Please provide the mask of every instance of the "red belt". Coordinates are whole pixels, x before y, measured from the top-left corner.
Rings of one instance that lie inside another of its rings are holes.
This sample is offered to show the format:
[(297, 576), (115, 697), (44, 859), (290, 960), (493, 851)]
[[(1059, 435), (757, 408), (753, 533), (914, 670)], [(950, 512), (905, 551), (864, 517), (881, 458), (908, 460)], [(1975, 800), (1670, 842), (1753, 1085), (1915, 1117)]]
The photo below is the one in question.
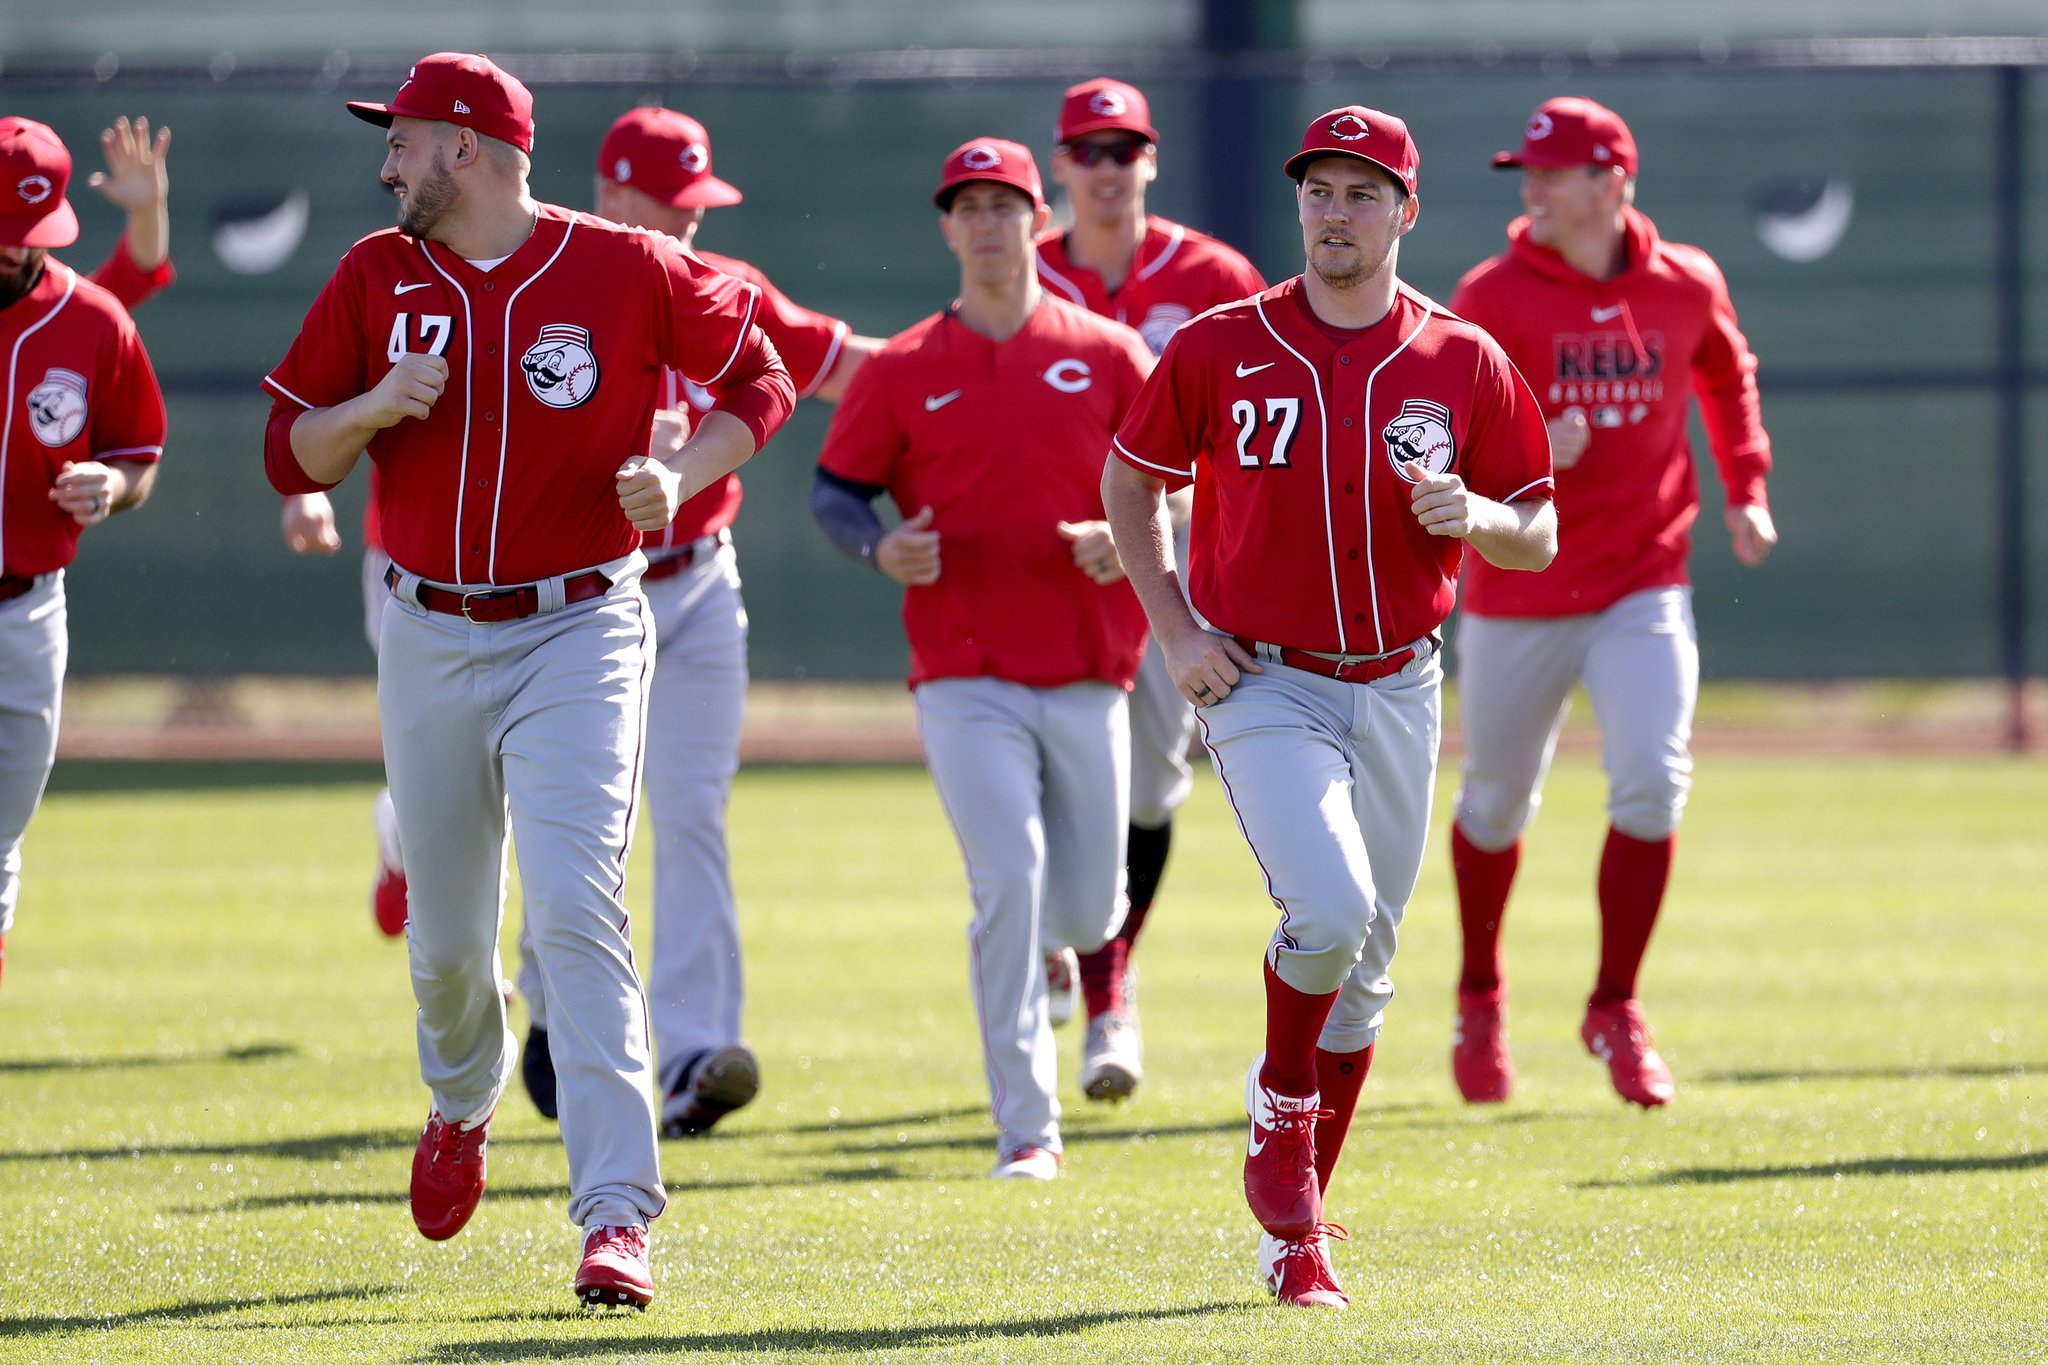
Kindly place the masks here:
[[(462, 617), (474, 623), (496, 623), (526, 618), (539, 613), (540, 597), (538, 586), (532, 584), (467, 592), (450, 591), (421, 583), (416, 590), (419, 606), (437, 613)], [(612, 586), (612, 581), (600, 572), (592, 570), (563, 579), (564, 606), (604, 595)], [(385, 584), (395, 591), (401, 576), (396, 567), (386, 570)]]
[(1426, 657), (1436, 649), (1436, 637), (1432, 636), (1386, 655), (1370, 656), (1349, 655), (1330, 657), (1315, 653), (1282, 647), (1262, 653), (1258, 643), (1246, 637), (1233, 637), (1238, 645), (1256, 658), (1342, 681), (1360, 683), (1375, 681), (1396, 674), (1413, 661)]
[(700, 545), (709, 553), (730, 542), (729, 532), (722, 530), (711, 535), (688, 542), (677, 551), (657, 559), (651, 559), (642, 576), (642, 582), (660, 581), (680, 574), (690, 569), (698, 560)]
[(10, 601), (24, 595), (35, 587), (38, 580), (36, 576), (21, 577), (12, 575), (0, 576), (0, 602)]

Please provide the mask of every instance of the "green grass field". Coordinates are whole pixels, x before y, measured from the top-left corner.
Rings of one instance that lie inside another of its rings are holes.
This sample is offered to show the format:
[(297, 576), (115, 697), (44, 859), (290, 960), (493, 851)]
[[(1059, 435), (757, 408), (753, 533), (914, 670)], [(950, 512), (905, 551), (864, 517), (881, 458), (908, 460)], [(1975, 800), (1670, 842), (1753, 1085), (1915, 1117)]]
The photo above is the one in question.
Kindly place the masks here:
[[(25, 889), (0, 1003), (0, 1360), (41, 1362), (641, 1360), (683, 1358), (1497, 1361), (2012, 1361), (2048, 1359), (2048, 992), (2048, 766), (2017, 761), (1811, 761), (1708, 755), (1643, 994), (1681, 1088), (1667, 1112), (1625, 1111), (1575, 1037), (1596, 939), (1588, 892), (1603, 826), (1599, 775), (1585, 758), (1562, 761), (1527, 855), (1508, 934), (1520, 1089), (1505, 1107), (1462, 1107), (1446, 1067), (1455, 949), (1441, 817), (1395, 973), (1402, 986), (1329, 1209), (1353, 1234), (1335, 1258), (1354, 1303), (1349, 1314), (1282, 1312), (1263, 1295), (1239, 1183), (1242, 1071), (1260, 1036), (1259, 954), (1273, 917), (1213, 779), (1199, 782), (1141, 957), (1150, 1080), (1131, 1105), (1104, 1110), (1078, 1096), (1078, 1031), (1062, 1033), (1069, 1166), (1053, 1186), (999, 1186), (965, 978), (965, 879), (927, 780), (920, 770), (753, 771), (740, 781), (732, 819), (750, 961), (750, 1032), (767, 1069), (763, 1098), (706, 1139), (664, 1145), (672, 1206), (655, 1230), (656, 1304), (646, 1315), (585, 1318), (567, 1291), (576, 1251), (557, 1136), (515, 1089), (493, 1127), (491, 1189), (470, 1228), (446, 1245), (419, 1240), (404, 1207), (409, 1157), (423, 1114), (402, 948), (375, 936), (365, 905), (373, 772), (302, 768), (62, 767), (29, 836)], [(644, 843), (629, 897), (645, 906)]]

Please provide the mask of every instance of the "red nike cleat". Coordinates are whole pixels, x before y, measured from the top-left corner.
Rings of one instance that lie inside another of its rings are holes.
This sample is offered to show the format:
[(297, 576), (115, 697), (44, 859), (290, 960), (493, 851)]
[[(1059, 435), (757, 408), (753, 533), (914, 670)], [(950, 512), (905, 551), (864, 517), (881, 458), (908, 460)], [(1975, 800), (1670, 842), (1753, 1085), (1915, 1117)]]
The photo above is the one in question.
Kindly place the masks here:
[(655, 1293), (649, 1263), (648, 1234), (645, 1226), (593, 1226), (585, 1235), (583, 1256), (574, 1281), (574, 1293), (588, 1307), (628, 1306), (644, 1311)]
[(1269, 1235), (1262, 1237), (1259, 1252), (1260, 1268), (1267, 1287), (1281, 1305), (1346, 1309), (1350, 1302), (1337, 1281), (1328, 1254), (1328, 1240), (1348, 1240), (1348, 1233), (1338, 1225), (1319, 1222), (1305, 1239), (1285, 1243)]
[(1675, 1095), (1675, 1084), (1669, 1070), (1652, 1043), (1650, 1031), (1637, 1001), (1631, 999), (1610, 1005), (1589, 1006), (1580, 1033), (1589, 1052), (1607, 1062), (1613, 1087), (1624, 1100), (1648, 1108), (1667, 1104)]
[(1506, 994), (1504, 989), (1482, 994), (1459, 990), (1456, 1022), (1452, 1045), (1452, 1068), (1456, 1084), (1465, 1101), (1476, 1103), (1499, 1103), (1509, 1098), (1515, 1072), (1506, 1047), (1504, 1023)]
[(1247, 1201), (1256, 1219), (1267, 1232), (1286, 1243), (1307, 1238), (1321, 1218), (1321, 1193), (1315, 1166), (1314, 1134), (1316, 1121), (1321, 1115), (1319, 1094), (1300, 1097), (1283, 1095), (1263, 1085), (1260, 1078), (1264, 1057), (1261, 1053), (1248, 1072), (1246, 1105), (1250, 1128), (1244, 1174)]
[(480, 1202), (486, 1183), (489, 1117), (471, 1129), (446, 1122), (438, 1112), (432, 1113), (415, 1150), (409, 1199), (412, 1215), (421, 1234), (431, 1240), (447, 1240), (462, 1230)]

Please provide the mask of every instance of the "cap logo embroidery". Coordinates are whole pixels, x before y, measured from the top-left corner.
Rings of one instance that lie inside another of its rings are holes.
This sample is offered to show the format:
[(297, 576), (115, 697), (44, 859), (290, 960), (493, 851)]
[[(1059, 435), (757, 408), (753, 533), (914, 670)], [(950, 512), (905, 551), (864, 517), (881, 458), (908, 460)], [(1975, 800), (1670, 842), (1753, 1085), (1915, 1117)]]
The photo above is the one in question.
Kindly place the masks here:
[(1527, 125), (1526, 136), (1531, 140), (1540, 140), (1550, 135), (1554, 130), (1554, 123), (1549, 114), (1539, 111), (1532, 115)]
[(1003, 163), (1000, 154), (993, 148), (985, 144), (977, 144), (966, 152), (962, 159), (962, 165), (968, 170), (988, 170), (999, 166)]
[(1126, 113), (1127, 105), (1122, 96), (1112, 91), (1100, 91), (1091, 96), (1088, 103), (1089, 111), (1097, 115), (1108, 117), (1119, 117)]
[(1355, 115), (1346, 114), (1333, 119), (1329, 127), (1329, 134), (1338, 140), (1347, 141), (1362, 140), (1370, 134), (1370, 128), (1364, 120)]
[(679, 155), (679, 164), (684, 171), (693, 174), (701, 173), (708, 168), (710, 158), (706, 144), (692, 142)]
[(34, 205), (44, 202), (53, 192), (54, 187), (51, 179), (39, 174), (33, 174), (20, 180), (17, 185), (17, 191), (21, 199), (27, 204)]
[(615, 162), (613, 179), (619, 183), (626, 183), (630, 181), (632, 172), (631, 160), (625, 157), (620, 157)]
[(1604, 162), (1610, 160), (1611, 155), (1608, 149), (1605, 145), (1596, 145), (1593, 149), (1593, 155), (1595, 160)]

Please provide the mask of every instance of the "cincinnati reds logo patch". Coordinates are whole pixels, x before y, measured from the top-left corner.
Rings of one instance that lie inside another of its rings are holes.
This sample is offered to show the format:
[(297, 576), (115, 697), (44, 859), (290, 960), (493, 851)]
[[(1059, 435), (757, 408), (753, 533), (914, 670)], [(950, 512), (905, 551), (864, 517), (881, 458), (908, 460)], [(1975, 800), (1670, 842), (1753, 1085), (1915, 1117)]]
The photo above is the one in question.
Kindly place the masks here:
[(1330, 135), (1339, 140), (1348, 141), (1365, 139), (1370, 133), (1369, 125), (1356, 115), (1346, 114), (1332, 120), (1329, 129)]
[(1124, 115), (1127, 108), (1126, 102), (1120, 94), (1112, 91), (1102, 91), (1092, 95), (1087, 105), (1090, 111), (1098, 116), (1117, 117)]
[(999, 166), (1003, 163), (1000, 153), (988, 144), (977, 144), (966, 152), (962, 159), (962, 165), (969, 170), (988, 170)]
[(708, 169), (710, 161), (708, 148), (705, 144), (692, 142), (679, 155), (679, 164), (686, 173), (696, 174)]
[(28, 392), (27, 398), (32, 428), (39, 441), (50, 447), (64, 446), (76, 439), (84, 428), (88, 414), (87, 399), (88, 386), (85, 376), (69, 369), (52, 367), (41, 382)]
[(39, 174), (33, 174), (21, 179), (17, 184), (17, 193), (26, 204), (35, 205), (44, 202), (54, 190), (53, 182), (47, 177)]
[(1161, 304), (1152, 308), (1136, 328), (1152, 353), (1156, 356), (1162, 353), (1173, 334), (1194, 315), (1190, 309), (1176, 304)]
[(598, 364), (591, 348), (591, 333), (586, 329), (566, 323), (543, 326), (538, 339), (521, 357), (520, 364), (533, 395), (549, 407), (564, 409), (579, 406), (593, 394), (599, 382)]
[(1527, 138), (1531, 140), (1542, 140), (1554, 132), (1554, 124), (1551, 116), (1539, 110), (1531, 116), (1525, 130)]
[(1081, 360), (1070, 358), (1057, 361), (1042, 376), (1047, 384), (1062, 392), (1072, 394), (1084, 391), (1092, 386), (1092, 375), (1089, 366)]
[(1418, 463), (1431, 475), (1449, 471), (1455, 459), (1455, 441), (1451, 430), (1452, 414), (1446, 407), (1430, 400), (1412, 398), (1404, 401), (1400, 412), (1382, 432), (1389, 461), (1397, 474), (1413, 483), (1403, 467), (1410, 461)]

